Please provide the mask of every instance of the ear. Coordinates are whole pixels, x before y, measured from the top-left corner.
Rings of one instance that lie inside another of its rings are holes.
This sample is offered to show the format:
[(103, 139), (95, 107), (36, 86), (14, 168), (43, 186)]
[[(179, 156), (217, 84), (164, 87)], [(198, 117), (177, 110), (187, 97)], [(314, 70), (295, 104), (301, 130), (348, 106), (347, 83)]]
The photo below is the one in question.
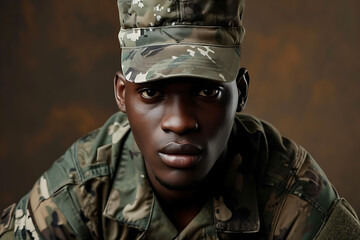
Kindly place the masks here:
[(239, 96), (237, 110), (237, 112), (239, 112), (243, 111), (246, 105), (247, 100), (248, 96), (249, 87), (250, 79), (248, 71), (246, 68), (241, 68), (238, 73), (236, 80)]
[(121, 71), (117, 71), (114, 78), (114, 89), (115, 99), (120, 111), (126, 113), (125, 96), (126, 89), (125, 86), (126, 80)]

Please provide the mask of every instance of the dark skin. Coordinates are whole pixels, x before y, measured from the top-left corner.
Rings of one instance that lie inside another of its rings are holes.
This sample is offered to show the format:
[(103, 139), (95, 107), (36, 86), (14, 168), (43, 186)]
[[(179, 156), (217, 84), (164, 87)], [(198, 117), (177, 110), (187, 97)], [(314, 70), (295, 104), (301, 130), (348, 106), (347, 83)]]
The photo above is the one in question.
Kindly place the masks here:
[(198, 213), (211, 193), (213, 176), (218, 168), (213, 166), (220, 165), (226, 154), (227, 141), (231, 132), (235, 113), (240, 111), (245, 107), (248, 89), (248, 82), (241, 69), (236, 80), (229, 83), (217, 82), (208, 80), (185, 77), (154, 81), (149, 83), (133, 83), (126, 80), (120, 71), (116, 75), (114, 83), (116, 100), (120, 110), (127, 114), (135, 140), (144, 157), (146, 169), (150, 182), (164, 211), (176, 228), (180, 231), (185, 228), (188, 224)]

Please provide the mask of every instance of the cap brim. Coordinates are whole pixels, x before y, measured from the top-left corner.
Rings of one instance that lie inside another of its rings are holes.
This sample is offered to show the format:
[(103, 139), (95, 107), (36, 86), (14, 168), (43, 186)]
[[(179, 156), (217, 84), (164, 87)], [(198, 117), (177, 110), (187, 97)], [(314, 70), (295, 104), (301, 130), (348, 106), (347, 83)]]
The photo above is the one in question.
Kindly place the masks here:
[(166, 78), (183, 77), (187, 77), (200, 78), (223, 82), (231, 82), (236, 78), (240, 64), (240, 46), (213, 46), (177, 44), (170, 44), (168, 45), (160, 45), (141, 47), (126, 47), (122, 48), (122, 69), (126, 80), (137, 83), (149, 82)]

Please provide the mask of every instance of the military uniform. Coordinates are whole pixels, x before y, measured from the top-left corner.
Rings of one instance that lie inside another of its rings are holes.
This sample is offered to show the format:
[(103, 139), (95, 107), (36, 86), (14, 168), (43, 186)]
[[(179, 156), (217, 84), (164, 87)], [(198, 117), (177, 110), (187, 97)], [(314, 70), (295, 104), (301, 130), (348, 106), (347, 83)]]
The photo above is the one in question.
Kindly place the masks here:
[(345, 200), (340, 199), (323, 172), (312, 158), (302, 147), (283, 137), (269, 124), (247, 115), (237, 115), (228, 145), (230, 150), (224, 166), (214, 182), (213, 195), (204, 205), (198, 214), (183, 231), (179, 233), (164, 213), (150, 185), (144, 165), (143, 158), (134, 140), (125, 114), (117, 113), (109, 119), (103, 127), (80, 139), (40, 177), (29, 194), (24, 197), (17, 205), (9, 208), (5, 213), (0, 226), (2, 239), (48, 239), (281, 239), (358, 239), (360, 232), (359, 222), (355, 213)]
[[(1, 239), (92, 239), (260, 239), (357, 239), (360, 234), (358, 217), (344, 199), (340, 199), (321, 169), (305, 150), (290, 140), (283, 138), (272, 126), (253, 117), (244, 115), (236, 115), (228, 146), (227, 157), (212, 182), (211, 195), (193, 220), (180, 233), (166, 216), (150, 184), (144, 165), (143, 157), (133, 137), (126, 114), (117, 113), (102, 127), (79, 140), (39, 178), (31, 191), (17, 204), (6, 209), (1, 218), (0, 229)], [(122, 51), (122, 71), (127, 81), (139, 83), (175, 77), (191, 77), (231, 83), (236, 78), (240, 64), (240, 46), (245, 32), (242, 21), (245, 0), (131, 0), (118, 0), (121, 27), (119, 38)]]

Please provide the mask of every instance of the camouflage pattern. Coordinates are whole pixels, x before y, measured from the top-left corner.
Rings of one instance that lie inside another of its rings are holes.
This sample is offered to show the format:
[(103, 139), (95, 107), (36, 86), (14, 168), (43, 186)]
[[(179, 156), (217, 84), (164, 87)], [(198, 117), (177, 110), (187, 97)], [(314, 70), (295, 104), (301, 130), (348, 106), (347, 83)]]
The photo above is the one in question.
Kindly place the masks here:
[(242, 22), (242, 18), (245, 4), (243, 0), (196, 0), (192, 1), (182, 0), (118, 0), (118, 4), (121, 28), (119, 34), (119, 39), (122, 52), (121, 60), (123, 73), (127, 80), (138, 83), (173, 77), (191, 77), (204, 78), (212, 80), (229, 82), (235, 80), (240, 64), (240, 45), (243, 39), (245, 32)]
[[(134, 140), (125, 114), (117, 113), (108, 120), (103, 127), (78, 140), (52, 167), (41, 176), (32, 189), (18, 204), (5, 210), (0, 221), (0, 239), (175, 239), (304, 239), (313, 239), (317, 236), (321, 239), (358, 239), (360, 227), (356, 214), (344, 200), (340, 199), (323, 172), (310, 155), (301, 147), (283, 137), (269, 124), (247, 115), (237, 115), (228, 147), (228, 157), (222, 174), (218, 175), (213, 187), (214, 195), (206, 202), (201, 210), (185, 229), (179, 233), (167, 217), (157, 199), (149, 182), (142, 155)], [(325, 234), (331, 230), (331, 237)]]

